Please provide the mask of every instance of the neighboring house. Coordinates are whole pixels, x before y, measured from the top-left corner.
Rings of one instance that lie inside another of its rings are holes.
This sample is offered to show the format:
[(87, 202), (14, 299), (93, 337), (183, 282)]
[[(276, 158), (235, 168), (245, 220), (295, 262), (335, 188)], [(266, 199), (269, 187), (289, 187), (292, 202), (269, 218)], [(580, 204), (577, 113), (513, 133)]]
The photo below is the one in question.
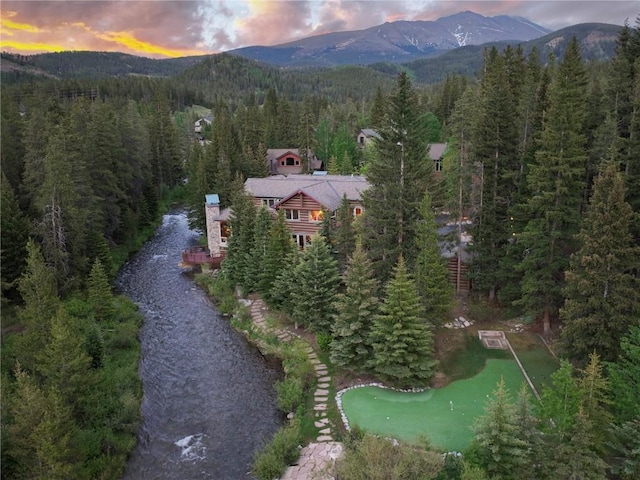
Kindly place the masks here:
[(377, 139), (380, 141), (381, 137), (375, 130), (366, 128), (368, 129), (361, 129), (357, 137), (357, 143), (360, 148), (365, 148)]
[(434, 170), (438, 176), (442, 174), (441, 173), (443, 168), (443, 160), (444, 154), (446, 150), (447, 144), (445, 143), (433, 143), (429, 145), (429, 156), (434, 163)]
[[(434, 163), (434, 171), (439, 175), (441, 174), (443, 165), (443, 158), (447, 143), (434, 143), (429, 145), (429, 157)], [(365, 148), (373, 143), (376, 139), (380, 141), (381, 137), (374, 129), (361, 129), (357, 137), (358, 147)]]
[(274, 176), (263, 178), (248, 178), (245, 183), (245, 191), (254, 198), (254, 203), (258, 206), (265, 206), (276, 211), (283, 209), (287, 226), (291, 231), (293, 239), (301, 249), (308, 245), (312, 236), (320, 231), (324, 213), (333, 215), (338, 208), (345, 194), (355, 217), (361, 215), (363, 211), (361, 193), (370, 186), (363, 176), (348, 176), (316, 174), (307, 175)]
[(195, 133), (201, 133), (203, 128), (206, 126), (211, 126), (213, 120), (213, 116), (207, 116), (197, 120), (195, 123), (194, 130)]
[[(304, 173), (304, 160), (300, 154), (299, 149), (295, 148), (288, 149), (267, 149), (267, 160), (270, 175), (287, 175)], [(309, 164), (308, 168), (310, 172), (317, 171), (322, 169), (322, 163), (310, 149), (308, 152)]]

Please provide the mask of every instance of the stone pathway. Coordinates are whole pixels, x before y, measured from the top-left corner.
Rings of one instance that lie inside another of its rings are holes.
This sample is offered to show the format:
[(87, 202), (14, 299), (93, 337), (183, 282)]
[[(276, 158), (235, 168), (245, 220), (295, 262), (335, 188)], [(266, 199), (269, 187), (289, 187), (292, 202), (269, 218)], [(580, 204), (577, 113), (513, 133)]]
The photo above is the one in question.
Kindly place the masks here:
[[(297, 464), (288, 467), (281, 480), (328, 480), (334, 478), (327, 473), (328, 469), (342, 453), (342, 444), (333, 440), (332, 427), (326, 412), (329, 398), (329, 390), (331, 383), (331, 378), (328, 374), (327, 366), (321, 362), (313, 348), (309, 344), (307, 351), (310, 361), (314, 367), (317, 381), (314, 396), (315, 426), (320, 430), (315, 442), (304, 447), (301, 451)], [(273, 333), (283, 342), (291, 341), (294, 337), (301, 338), (286, 330), (274, 329), (269, 327), (266, 323), (264, 316), (266, 308), (262, 299), (252, 301), (250, 311), (254, 324), (266, 332)]]

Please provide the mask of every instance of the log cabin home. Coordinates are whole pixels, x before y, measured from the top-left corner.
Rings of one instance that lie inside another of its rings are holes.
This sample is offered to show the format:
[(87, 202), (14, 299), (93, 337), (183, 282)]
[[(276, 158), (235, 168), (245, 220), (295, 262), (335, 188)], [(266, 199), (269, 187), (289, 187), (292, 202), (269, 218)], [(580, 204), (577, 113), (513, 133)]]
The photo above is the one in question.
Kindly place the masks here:
[(248, 178), (245, 183), (245, 190), (253, 197), (256, 207), (264, 206), (276, 212), (280, 210), (284, 211), (286, 225), (292, 233), (292, 237), (298, 246), (303, 249), (308, 245), (313, 235), (319, 232), (322, 225), (323, 215), (328, 214), (333, 215), (341, 203), (343, 196), (347, 197), (355, 218), (359, 216), (364, 212), (360, 194), (370, 186), (363, 176), (350, 176), (330, 175), (318, 172), (312, 175), (281, 175), (262, 178)]

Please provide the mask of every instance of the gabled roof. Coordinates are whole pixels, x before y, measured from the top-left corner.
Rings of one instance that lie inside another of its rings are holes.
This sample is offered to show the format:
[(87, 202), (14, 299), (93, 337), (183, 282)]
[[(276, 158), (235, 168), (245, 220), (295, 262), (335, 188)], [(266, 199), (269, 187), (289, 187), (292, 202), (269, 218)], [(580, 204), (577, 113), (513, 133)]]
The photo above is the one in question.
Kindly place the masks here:
[(245, 183), (245, 190), (255, 197), (266, 198), (280, 198), (279, 205), (299, 193), (309, 196), (331, 211), (337, 210), (344, 194), (350, 201), (360, 201), (361, 193), (368, 188), (369, 184), (363, 176), (356, 176), (324, 175), (320, 176), (308, 175), (291, 175), (287, 176), (274, 176), (263, 178), (248, 178)]
[(432, 160), (436, 160), (441, 159), (443, 155), (447, 145), (446, 143), (434, 143), (429, 145), (429, 155)]
[[(301, 159), (300, 150), (297, 148), (286, 148), (284, 149), (267, 149), (267, 160), (269, 165), (272, 166), (276, 165), (276, 161), (288, 154), (292, 154), (297, 156)], [(317, 159), (316, 155), (310, 150), (308, 150), (309, 166), (312, 169), (316, 170), (322, 168), (322, 161)]]
[(373, 138), (382, 139), (382, 138), (378, 133), (378, 132), (372, 129), (366, 128), (365, 129), (361, 129), (361, 133), (365, 135), (365, 136), (369, 138)]

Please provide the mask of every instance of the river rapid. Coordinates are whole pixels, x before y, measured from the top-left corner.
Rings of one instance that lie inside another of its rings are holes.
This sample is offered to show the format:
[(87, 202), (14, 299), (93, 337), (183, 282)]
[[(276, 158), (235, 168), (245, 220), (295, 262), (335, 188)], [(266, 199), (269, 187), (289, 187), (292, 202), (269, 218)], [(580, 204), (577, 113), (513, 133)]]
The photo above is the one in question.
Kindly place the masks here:
[(274, 383), (279, 377), (278, 371), (267, 363), (258, 350), (247, 342), (243, 335), (234, 330), (206, 296), (178, 266), (183, 248), (196, 243), (198, 235), (190, 230), (184, 213), (178, 212), (164, 216), (162, 225), (136, 256), (121, 269), (116, 282), (117, 289), (137, 304), (145, 319), (140, 331), (141, 355), (139, 371), (143, 384), (144, 395), (141, 409), (143, 419), (138, 435), (138, 440), (125, 469), (123, 480), (188, 480), (205, 479), (228, 480), (252, 478), (249, 472), (254, 454), (280, 426), (282, 421), (277, 409)]

